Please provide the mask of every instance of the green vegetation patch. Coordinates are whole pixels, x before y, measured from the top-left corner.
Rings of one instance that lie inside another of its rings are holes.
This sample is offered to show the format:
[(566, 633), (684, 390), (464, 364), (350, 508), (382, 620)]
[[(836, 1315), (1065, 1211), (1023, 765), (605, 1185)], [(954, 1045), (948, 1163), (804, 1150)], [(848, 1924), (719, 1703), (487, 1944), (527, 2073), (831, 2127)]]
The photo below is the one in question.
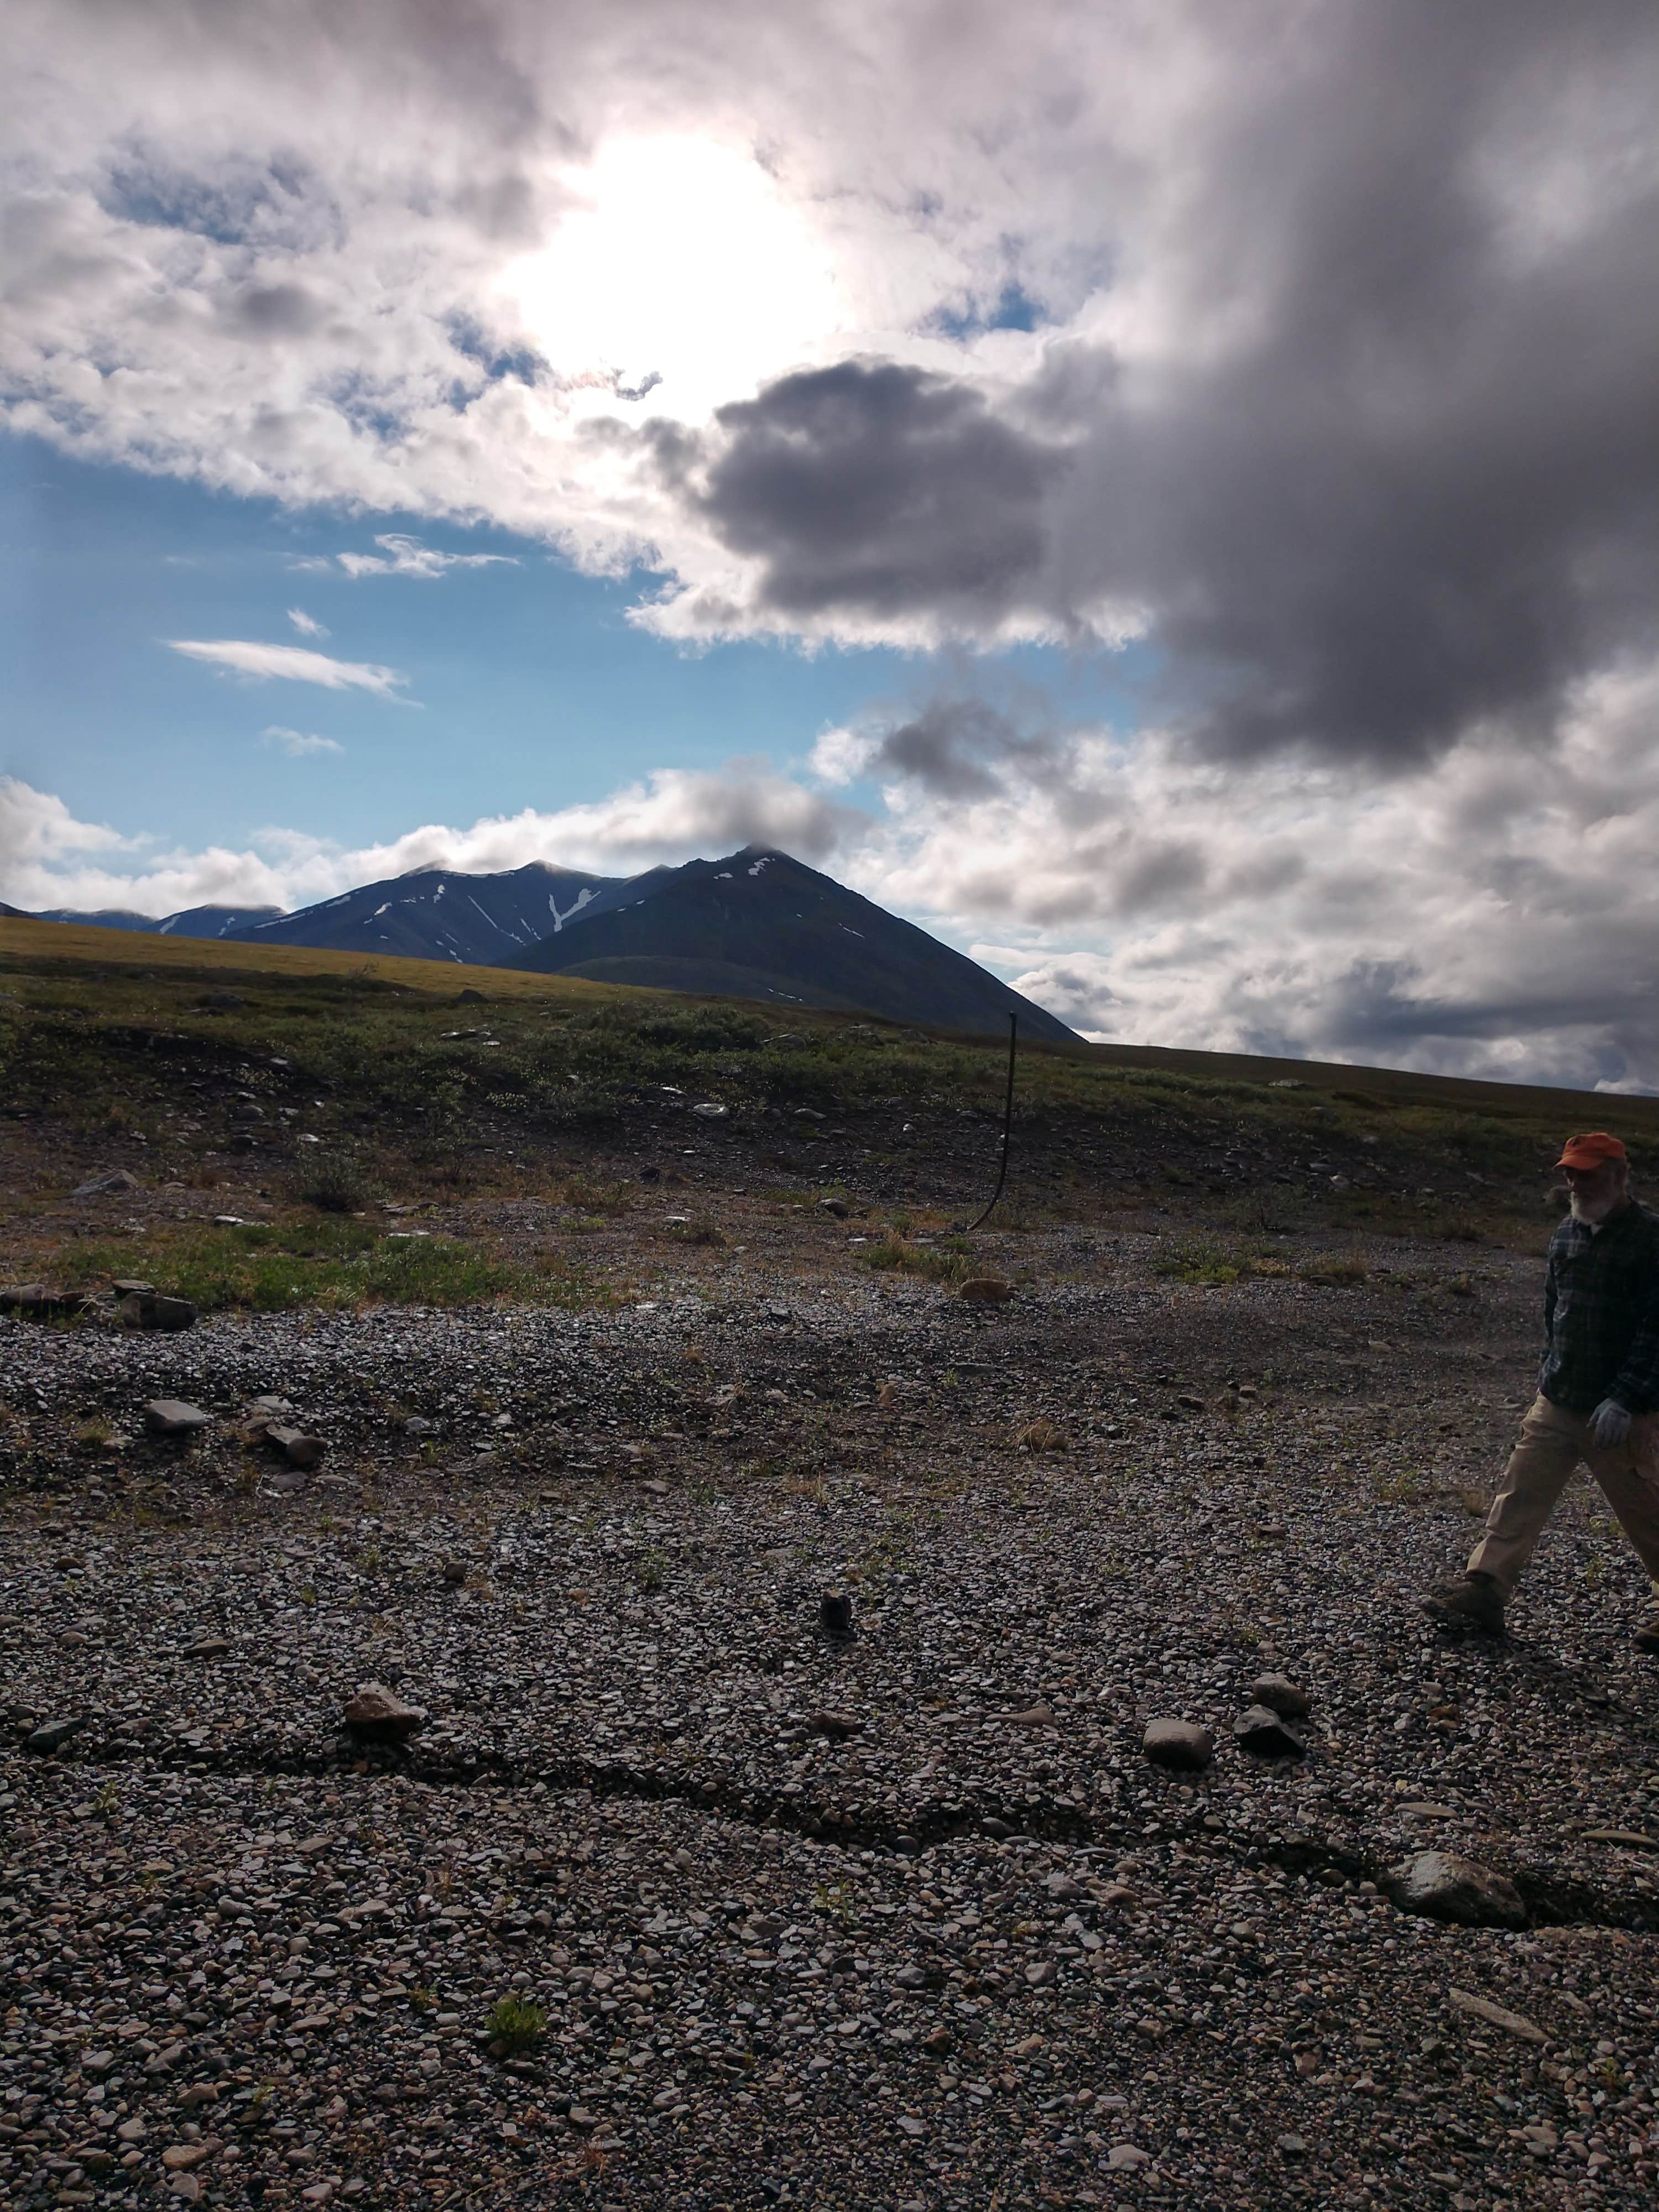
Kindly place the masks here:
[(69, 1259), (70, 1287), (92, 1288), (115, 1276), (143, 1276), (167, 1293), (189, 1299), (204, 1311), (233, 1308), (269, 1312), (309, 1305), (337, 1310), (378, 1304), (458, 1306), (504, 1300), (574, 1309), (612, 1303), (614, 1294), (555, 1261), (538, 1268), (493, 1260), (456, 1239), (385, 1231), (374, 1224), (325, 1217), (298, 1223), (191, 1227), (138, 1240), (81, 1247)]

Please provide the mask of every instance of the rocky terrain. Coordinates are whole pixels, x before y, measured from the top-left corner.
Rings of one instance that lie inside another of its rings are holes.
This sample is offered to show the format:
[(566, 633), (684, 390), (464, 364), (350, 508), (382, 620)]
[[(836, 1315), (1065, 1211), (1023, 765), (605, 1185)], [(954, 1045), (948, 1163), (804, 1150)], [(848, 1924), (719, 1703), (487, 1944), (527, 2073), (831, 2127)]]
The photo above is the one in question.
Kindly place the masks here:
[[(0, 2198), (9, 2205), (812, 2207), (935, 2212), (1050, 2205), (1647, 2207), (1656, 2197), (1659, 1669), (1629, 1643), (1642, 1577), (1592, 1492), (1570, 1493), (1498, 1644), (1443, 1637), (1415, 1611), (1419, 1587), (1465, 1554), (1532, 1381), (1547, 1162), (1585, 1104), (1324, 1070), (1317, 1085), (1235, 1065), (1214, 1078), (1033, 1057), (1004, 1202), (969, 1236), (995, 1165), (1001, 1060), (908, 1033), (546, 986), (487, 1006), (287, 969), (254, 975), (19, 966), (0, 1006)], [(1605, 1110), (1651, 1152), (1643, 1101)]]
[[(649, 1218), (616, 1231), (654, 1279), (615, 1311), (404, 1309), (211, 1316), (179, 1334), (0, 1318), (13, 1480), (4, 1505), (5, 1837), (0, 2183), (15, 2203), (771, 2204), (1640, 2205), (1653, 2201), (1659, 1904), (1658, 1673), (1625, 1638), (1642, 1592), (1633, 1561), (1583, 1494), (1563, 1513), (1503, 1645), (1444, 1640), (1413, 1613), (1413, 1590), (1464, 1547), (1528, 1384), (1535, 1261), (1488, 1252), (1455, 1297), (1441, 1249), (1391, 1242), (1365, 1281), (1171, 1282), (1133, 1229), (981, 1237), (986, 1272), (1031, 1280), (1000, 1304), (848, 1267), (848, 1224), (787, 1220), (732, 1194), (720, 1213), (742, 1249), (664, 1259)], [(1401, 1908), (1398, 1868), (1429, 1850), (1467, 1856), (1514, 1886), (1517, 1925), (1454, 1925)], [(1231, 1735), (1258, 1676), (1279, 1673), (1307, 1693), (1299, 1757), (1255, 1755)], [(1185, 1773), (1148, 1762), (1142, 1732), (1162, 1716), (1212, 1730), (1214, 1762)], [(346, 1728), (346, 1702), (371, 1680), (421, 1714), (406, 1735)], [(143, 1407), (184, 1399), (209, 1418), (182, 1437), (148, 1434)], [(276, 1413), (325, 1448), (302, 1473), (260, 1434)], [(847, 1597), (850, 1634), (825, 1628), (824, 1595)]]

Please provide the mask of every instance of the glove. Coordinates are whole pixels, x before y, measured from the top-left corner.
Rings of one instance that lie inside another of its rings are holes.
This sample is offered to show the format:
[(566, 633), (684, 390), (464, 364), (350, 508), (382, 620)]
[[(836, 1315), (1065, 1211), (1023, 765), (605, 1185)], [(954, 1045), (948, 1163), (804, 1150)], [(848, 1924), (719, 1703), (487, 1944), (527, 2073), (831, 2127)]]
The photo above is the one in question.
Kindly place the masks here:
[(1628, 1410), (1609, 1396), (1600, 1403), (1590, 1416), (1590, 1430), (1592, 1440), (1597, 1448), (1605, 1450), (1615, 1450), (1626, 1441), (1631, 1428), (1632, 1417)]

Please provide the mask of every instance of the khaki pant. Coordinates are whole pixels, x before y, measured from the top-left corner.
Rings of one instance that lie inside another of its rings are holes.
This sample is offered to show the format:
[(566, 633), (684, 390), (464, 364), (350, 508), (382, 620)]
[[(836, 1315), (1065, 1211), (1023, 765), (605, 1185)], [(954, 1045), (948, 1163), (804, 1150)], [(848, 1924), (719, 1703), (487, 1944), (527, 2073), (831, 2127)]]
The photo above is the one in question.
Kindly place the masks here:
[(1595, 1481), (1645, 1566), (1659, 1600), (1659, 1414), (1633, 1419), (1626, 1442), (1616, 1450), (1601, 1450), (1589, 1442), (1589, 1418), (1570, 1412), (1539, 1395), (1523, 1419), (1520, 1437), (1487, 1516), (1485, 1530), (1467, 1565), (1492, 1576), (1505, 1598), (1513, 1590), (1568, 1482), (1582, 1462)]

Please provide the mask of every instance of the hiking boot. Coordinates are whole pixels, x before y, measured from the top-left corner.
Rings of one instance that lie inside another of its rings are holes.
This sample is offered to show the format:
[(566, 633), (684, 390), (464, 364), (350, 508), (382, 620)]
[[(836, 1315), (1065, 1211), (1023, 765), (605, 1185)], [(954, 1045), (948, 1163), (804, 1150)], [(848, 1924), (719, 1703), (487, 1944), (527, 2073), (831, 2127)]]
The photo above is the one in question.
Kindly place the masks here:
[(1659, 1656), (1659, 1604), (1655, 1604), (1638, 1620), (1633, 1632), (1633, 1639), (1638, 1650), (1655, 1656)]
[(1420, 1599), (1421, 1610), (1444, 1626), (1474, 1629), (1496, 1635), (1504, 1632), (1504, 1601), (1492, 1576), (1476, 1571), (1449, 1577), (1432, 1586)]

